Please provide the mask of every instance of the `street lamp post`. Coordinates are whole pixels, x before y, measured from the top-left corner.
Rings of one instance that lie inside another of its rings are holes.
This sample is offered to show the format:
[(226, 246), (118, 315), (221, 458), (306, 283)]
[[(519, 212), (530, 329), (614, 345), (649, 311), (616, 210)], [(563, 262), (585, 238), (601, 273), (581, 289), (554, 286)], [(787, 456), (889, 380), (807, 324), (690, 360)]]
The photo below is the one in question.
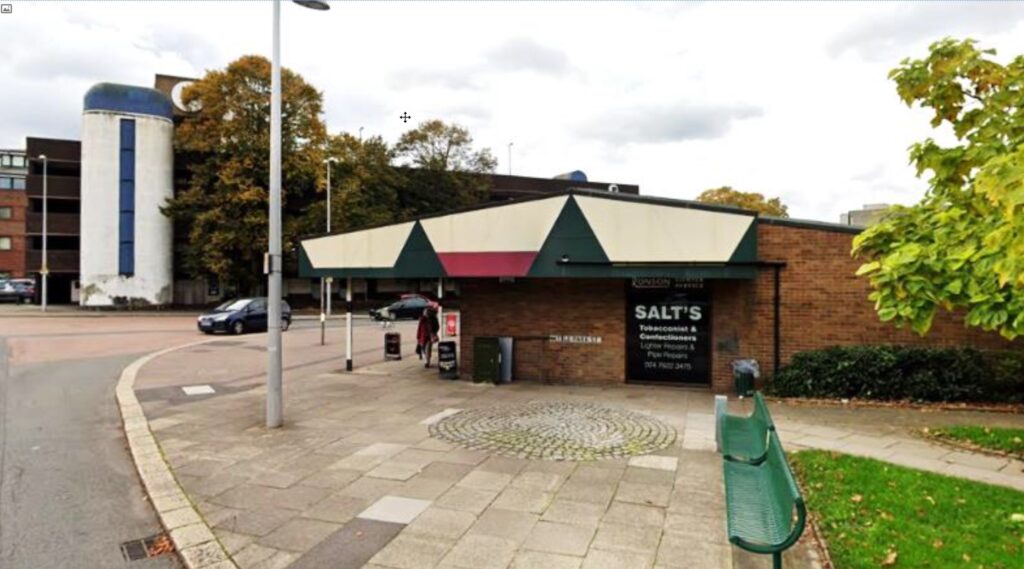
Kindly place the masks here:
[[(279, 428), (283, 423), (281, 331), (282, 267), (281, 251), (282, 245), (281, 210), (281, 81), (280, 58), (280, 0), (274, 0), (273, 9), (270, 150), (269, 212), (268, 291), (268, 362), (266, 416), (266, 427)], [(323, 10), (330, 9), (326, 2), (315, 0), (293, 0), (298, 4), (308, 8)]]
[(509, 142), (508, 145), (508, 164), (509, 174), (511, 177), (512, 173), (512, 150), (513, 142)]
[[(332, 279), (329, 277), (321, 277), (320, 282), (320, 288), (321, 310), (320, 318), (321, 324), (321, 345), (325, 345), (325, 336), (326, 318), (331, 315), (331, 299)], [(326, 198), (326, 231), (330, 234), (332, 213), (331, 202), (331, 163), (336, 162), (336, 158), (332, 157), (328, 157), (323, 161), (326, 166), (327, 173)], [(326, 314), (325, 311), (325, 297), (326, 299)]]
[(41, 275), (42, 279), (41, 288), (41, 311), (47, 312), (48, 300), (48, 245), (47, 241), (48, 225), (48, 160), (46, 154), (42, 154), (38, 156), (43, 162), (43, 199), (42, 240)]
[[(331, 202), (332, 195), (331, 176), (331, 164), (337, 162), (337, 159), (333, 157), (328, 157), (325, 161), (327, 172), (326, 182), (327, 186), (326, 191), (326, 206), (327, 210), (326, 217), (326, 230), (329, 234), (331, 230), (332, 211)], [(328, 290), (326, 304), (326, 313), (328, 317), (332, 315), (332, 305), (331, 298), (332, 280), (329, 276), (327, 280)]]

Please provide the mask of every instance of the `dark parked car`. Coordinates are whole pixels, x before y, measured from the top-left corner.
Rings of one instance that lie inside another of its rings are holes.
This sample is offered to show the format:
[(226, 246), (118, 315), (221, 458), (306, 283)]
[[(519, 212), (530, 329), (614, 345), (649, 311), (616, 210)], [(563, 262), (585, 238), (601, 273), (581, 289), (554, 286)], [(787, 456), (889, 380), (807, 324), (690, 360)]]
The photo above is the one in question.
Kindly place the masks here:
[(423, 311), (431, 302), (427, 297), (416, 294), (403, 295), (401, 299), (387, 306), (374, 310), (370, 310), (370, 316), (378, 321), (391, 320), (403, 320), (410, 319), (414, 320), (419, 318)]
[(0, 281), (0, 302), (31, 303), (35, 295), (35, 284), (33, 280), (29, 279), (12, 279)]
[[(198, 317), (197, 326), (200, 331), (209, 334), (219, 331), (228, 332), (236, 334), (267, 330), (267, 299), (263, 297), (237, 299), (226, 302), (212, 310)], [(292, 318), (290, 306), (282, 299), (282, 330), (288, 330)]]

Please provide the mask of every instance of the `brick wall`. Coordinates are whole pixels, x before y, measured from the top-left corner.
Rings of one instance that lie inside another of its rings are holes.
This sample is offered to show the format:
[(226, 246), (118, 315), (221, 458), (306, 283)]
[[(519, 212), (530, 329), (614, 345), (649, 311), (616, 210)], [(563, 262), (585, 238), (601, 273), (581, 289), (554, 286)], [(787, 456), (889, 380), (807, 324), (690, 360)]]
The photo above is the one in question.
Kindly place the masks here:
[[(908, 329), (898, 329), (892, 324), (879, 321), (872, 302), (867, 299), (871, 290), (866, 279), (854, 275), (861, 262), (850, 257), (853, 235), (843, 232), (761, 223), (759, 227), (759, 257), (765, 261), (778, 260), (788, 263), (781, 271), (781, 362), (784, 366), (796, 352), (835, 346), (865, 344), (886, 344), (948, 346), (968, 346), (986, 349), (1019, 349), (1022, 343), (1005, 341), (999, 335), (964, 326), (962, 316), (942, 311), (936, 315), (931, 332), (924, 339)], [(720, 350), (713, 362), (712, 384), (718, 392), (731, 387), (731, 360), (736, 356), (755, 357), (761, 362), (762, 371), (770, 374), (773, 367), (773, 274), (771, 269), (762, 269), (756, 282), (724, 282), (714, 284), (715, 319), (714, 344), (720, 344), (723, 336), (734, 334), (738, 340), (735, 350)]]
[[(462, 300), (460, 350), (464, 376), (472, 377), (472, 342), (476, 335), (534, 337), (556, 334), (602, 336), (602, 345), (576, 345), (527, 340), (516, 343), (516, 378), (579, 383), (625, 382), (625, 282), (620, 279), (519, 279), (512, 283), (499, 283), (497, 279), (461, 280)], [(879, 321), (870, 301), (867, 281), (854, 275), (861, 262), (851, 258), (852, 233), (761, 223), (758, 230), (760, 259), (788, 263), (781, 271), (781, 357), (783, 365), (797, 352), (838, 345), (889, 344), (948, 346), (970, 346), (988, 349), (1020, 348), (1021, 342), (1009, 343), (996, 334), (965, 327), (960, 316), (943, 312), (936, 315), (932, 331), (926, 338)], [(732, 389), (731, 361), (741, 356), (758, 358), (765, 376), (773, 370), (773, 269), (766, 268), (752, 281), (708, 281), (712, 301), (711, 354), (712, 389), (721, 393)]]
[[(462, 298), (461, 309), (460, 354), (464, 377), (471, 377), (473, 367), (472, 340), (477, 336), (510, 336), (523, 338), (516, 343), (514, 366), (516, 378), (577, 383), (622, 383), (625, 379), (625, 306), (624, 281), (615, 279), (518, 279), (513, 283), (499, 283), (497, 279), (471, 279), (460, 282)], [(551, 335), (585, 335), (602, 337), (601, 345), (561, 344), (544, 341), (536, 337)]]
[(0, 190), (0, 207), (12, 207), (12, 219), (0, 219), (0, 236), (12, 237), (12, 249), (8, 251), (0, 251), (0, 272), (8, 272), (13, 277), (20, 278), (26, 276), (25, 265), (26, 258), (25, 253), (26, 244), (25, 239), (25, 214), (27, 203), (27, 199), (24, 191), (6, 190)]

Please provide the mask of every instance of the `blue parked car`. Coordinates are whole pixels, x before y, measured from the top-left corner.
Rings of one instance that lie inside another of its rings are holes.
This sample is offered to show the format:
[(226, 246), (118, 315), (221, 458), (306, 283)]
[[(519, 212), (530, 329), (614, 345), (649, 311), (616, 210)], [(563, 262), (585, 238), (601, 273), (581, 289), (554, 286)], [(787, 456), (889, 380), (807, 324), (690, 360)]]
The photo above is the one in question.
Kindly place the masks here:
[[(240, 334), (267, 330), (267, 299), (263, 297), (237, 299), (226, 302), (212, 310), (203, 314), (198, 317), (197, 326), (200, 331), (209, 334), (220, 331)], [(288, 330), (292, 318), (290, 306), (282, 299), (282, 330)]]

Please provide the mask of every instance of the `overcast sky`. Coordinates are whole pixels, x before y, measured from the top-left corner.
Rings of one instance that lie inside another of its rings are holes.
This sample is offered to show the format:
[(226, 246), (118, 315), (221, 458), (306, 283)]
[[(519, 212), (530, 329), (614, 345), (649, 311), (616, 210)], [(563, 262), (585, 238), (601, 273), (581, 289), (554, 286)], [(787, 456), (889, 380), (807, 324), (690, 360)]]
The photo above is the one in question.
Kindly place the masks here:
[[(282, 7), (282, 61), (324, 92), (328, 130), (379, 134), (393, 142), (407, 127), (397, 118), (405, 111), (417, 122), (434, 117), (468, 126), (479, 146), (490, 147), (499, 160), (499, 173), (508, 173), (508, 143), (512, 141), (512, 172), (545, 178), (575, 169), (584, 170), (591, 180), (640, 184), (642, 194), (692, 199), (702, 190), (723, 185), (783, 198), (793, 217), (837, 221), (840, 213), (868, 202), (913, 203), (925, 189), (907, 163), (907, 146), (931, 134), (928, 111), (908, 109), (899, 101), (887, 74), (904, 56), (923, 57), (929, 43), (946, 36), (977, 38), (984, 47), (996, 48), (1002, 62), (1024, 52), (1024, 3), (900, 2), (851, 3), (627, 2), (537, 2), (333, 2), (330, 12), (314, 12), (286, 2)], [(176, 2), (36, 2), (13, 0), (13, 13), (0, 15), (3, 48), (0, 60), (0, 147), (23, 147), (25, 136), (79, 138), (81, 96), (93, 83), (105, 81), (151, 86), (156, 73), (198, 77), (247, 53), (270, 55), (272, 6), (266, 1)]]

